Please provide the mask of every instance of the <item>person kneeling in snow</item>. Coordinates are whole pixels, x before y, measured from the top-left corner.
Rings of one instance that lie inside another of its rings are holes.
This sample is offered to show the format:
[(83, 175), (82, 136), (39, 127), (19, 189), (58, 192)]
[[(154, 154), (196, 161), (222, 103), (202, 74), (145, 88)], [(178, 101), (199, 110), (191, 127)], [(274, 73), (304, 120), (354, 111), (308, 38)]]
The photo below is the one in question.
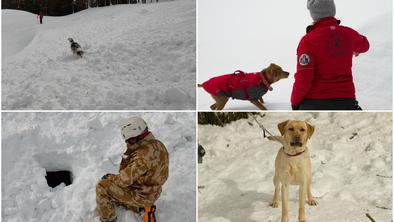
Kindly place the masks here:
[(298, 63), (291, 98), (292, 110), (356, 110), (361, 109), (358, 105), (355, 94), (355, 88), (352, 75), (352, 57), (368, 51), (369, 45), (367, 38), (351, 28), (340, 25), (340, 21), (335, 18), (336, 10), (335, 5), (333, 0), (307, 0), (307, 6), (314, 21), (313, 25), (307, 27), (307, 33), (300, 41), (297, 51), (297, 55)]
[(97, 206), (101, 221), (105, 222), (116, 221), (115, 205), (119, 205), (138, 213), (145, 209), (144, 221), (155, 222), (154, 214), (155, 208), (154, 204), (161, 194), (162, 186), (168, 178), (169, 172), (169, 162), (167, 149), (160, 141), (156, 139), (148, 129), (146, 122), (142, 119), (138, 117), (132, 117), (121, 123), (121, 133), (127, 145), (127, 150), (123, 155), (120, 165), (119, 174), (106, 174), (97, 185), (96, 190), (96, 198)]

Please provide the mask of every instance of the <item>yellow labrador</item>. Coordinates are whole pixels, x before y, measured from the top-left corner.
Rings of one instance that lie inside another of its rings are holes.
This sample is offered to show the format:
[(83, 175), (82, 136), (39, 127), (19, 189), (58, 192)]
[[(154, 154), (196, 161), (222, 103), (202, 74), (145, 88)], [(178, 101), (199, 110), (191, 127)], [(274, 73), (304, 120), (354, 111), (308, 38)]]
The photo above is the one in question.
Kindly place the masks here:
[(281, 189), (282, 205), (282, 217), (281, 222), (288, 222), (288, 185), (299, 185), (299, 222), (306, 222), (305, 211), (305, 202), (306, 198), (309, 205), (317, 205), (317, 202), (311, 193), (311, 182), (312, 178), (311, 169), (311, 163), (309, 151), (306, 145), (308, 140), (314, 134), (314, 127), (311, 125), (303, 121), (293, 120), (289, 120), (278, 124), (278, 126), (281, 136), (270, 136), (268, 139), (280, 142), (283, 146), (278, 153), (275, 162), (275, 174), (274, 179), (275, 191), (273, 199), (272, 207), (277, 208), (279, 200), (279, 193)]

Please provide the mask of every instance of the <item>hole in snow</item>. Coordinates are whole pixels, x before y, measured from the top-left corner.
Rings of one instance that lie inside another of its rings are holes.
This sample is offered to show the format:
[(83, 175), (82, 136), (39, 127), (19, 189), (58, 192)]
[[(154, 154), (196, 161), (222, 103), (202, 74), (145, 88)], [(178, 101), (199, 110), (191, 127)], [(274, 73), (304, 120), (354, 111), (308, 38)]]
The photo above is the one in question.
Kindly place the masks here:
[(63, 183), (67, 186), (71, 184), (72, 184), (72, 174), (70, 171), (64, 170), (60, 170), (62, 171), (46, 171), (46, 175), (45, 177), (49, 186), (53, 188)]

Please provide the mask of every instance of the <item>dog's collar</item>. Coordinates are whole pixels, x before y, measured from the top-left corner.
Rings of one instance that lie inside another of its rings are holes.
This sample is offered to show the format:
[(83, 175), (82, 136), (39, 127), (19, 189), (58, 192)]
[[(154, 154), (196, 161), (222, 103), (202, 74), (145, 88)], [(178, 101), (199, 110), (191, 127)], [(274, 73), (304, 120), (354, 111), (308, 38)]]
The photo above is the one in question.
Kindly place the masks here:
[(261, 72), (262, 82), (263, 80), (264, 85), (265, 85), (269, 88), (272, 83), (269, 79), (265, 72)]
[(283, 148), (282, 147), (283, 151), (286, 155), (290, 157), (294, 157), (298, 156), (302, 154), (307, 150), (305, 149), (301, 152), (299, 152), (295, 154), (289, 154), (285, 152), (284, 147)]

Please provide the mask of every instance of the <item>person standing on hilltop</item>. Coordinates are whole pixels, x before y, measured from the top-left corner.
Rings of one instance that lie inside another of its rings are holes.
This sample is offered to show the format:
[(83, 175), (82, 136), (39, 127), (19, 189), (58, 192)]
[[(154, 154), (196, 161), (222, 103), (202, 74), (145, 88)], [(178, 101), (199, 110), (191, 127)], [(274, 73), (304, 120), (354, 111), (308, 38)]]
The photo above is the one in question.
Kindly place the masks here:
[(37, 19), (40, 19), (40, 24), (42, 24), (43, 19), (44, 15), (42, 11), (40, 11), (37, 15)]

